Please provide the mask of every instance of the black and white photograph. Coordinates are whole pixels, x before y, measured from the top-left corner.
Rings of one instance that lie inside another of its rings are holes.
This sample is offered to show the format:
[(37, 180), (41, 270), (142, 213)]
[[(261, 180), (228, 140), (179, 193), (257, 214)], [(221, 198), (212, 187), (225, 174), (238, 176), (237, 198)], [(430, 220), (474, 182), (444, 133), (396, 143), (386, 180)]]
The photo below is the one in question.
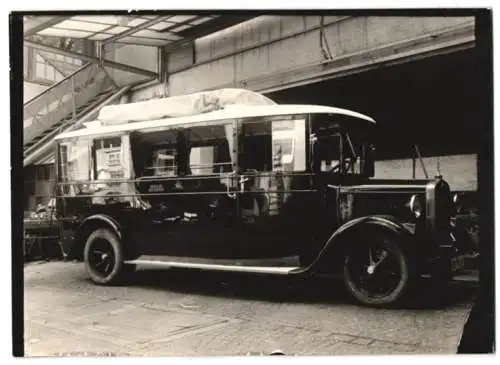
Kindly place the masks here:
[(191, 357), (437, 355), (495, 354), (493, 119), (493, 14), (491, 8), (267, 10), (138, 10), (38, 11), (34, 9), (9, 13), (13, 346), (11, 352), (14, 357)]

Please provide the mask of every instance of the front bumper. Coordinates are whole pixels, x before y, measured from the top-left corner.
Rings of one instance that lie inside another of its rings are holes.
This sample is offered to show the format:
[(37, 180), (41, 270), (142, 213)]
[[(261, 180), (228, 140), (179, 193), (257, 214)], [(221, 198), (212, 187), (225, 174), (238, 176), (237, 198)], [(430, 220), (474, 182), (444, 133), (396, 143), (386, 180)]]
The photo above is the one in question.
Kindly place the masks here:
[(448, 228), (436, 235), (426, 236), (427, 246), (429, 249), (427, 258), (424, 258), (424, 272), (441, 278), (450, 278), (462, 274), (464, 271), (475, 270), (479, 267), (479, 253), (477, 243), (465, 227), (461, 225), (457, 225), (455, 220), (451, 220)]
[(479, 251), (472, 249), (464, 249), (470, 247), (462, 242), (455, 241), (451, 241), (443, 244), (439, 245), (437, 253), (428, 263), (429, 271), (432, 276), (447, 277), (451, 278), (464, 272), (464, 271), (475, 270), (478, 268), (479, 260)]

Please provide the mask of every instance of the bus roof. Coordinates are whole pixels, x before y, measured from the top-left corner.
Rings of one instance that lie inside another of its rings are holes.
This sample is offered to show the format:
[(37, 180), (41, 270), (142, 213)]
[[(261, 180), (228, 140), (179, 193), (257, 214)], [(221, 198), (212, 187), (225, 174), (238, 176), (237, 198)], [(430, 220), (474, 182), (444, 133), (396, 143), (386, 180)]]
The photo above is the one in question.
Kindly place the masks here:
[(342, 115), (362, 120), (374, 124), (375, 120), (368, 116), (350, 110), (327, 106), (315, 105), (281, 104), (273, 105), (231, 105), (227, 106), (223, 109), (194, 115), (157, 119), (157, 120), (134, 122), (112, 125), (99, 125), (99, 121), (96, 121), (96, 125), (73, 131), (60, 133), (56, 138), (56, 140), (84, 136), (114, 134), (129, 131), (144, 131), (145, 133), (160, 130), (164, 127), (187, 126), (185, 125), (194, 126), (220, 123), (225, 120), (231, 120), (243, 118), (270, 117), (284, 115), (317, 114), (333, 114)]

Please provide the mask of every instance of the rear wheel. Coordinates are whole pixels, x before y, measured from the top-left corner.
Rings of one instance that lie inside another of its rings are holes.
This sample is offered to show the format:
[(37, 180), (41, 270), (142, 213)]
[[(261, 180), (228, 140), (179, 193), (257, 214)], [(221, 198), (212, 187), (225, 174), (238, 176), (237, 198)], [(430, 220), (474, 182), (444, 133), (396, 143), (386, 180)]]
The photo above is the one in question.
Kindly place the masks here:
[(85, 244), (84, 255), (85, 266), (90, 279), (97, 284), (106, 285), (114, 285), (122, 282), (124, 278), (136, 270), (134, 265), (127, 265), (123, 263), (124, 258), (123, 249), (120, 241), (116, 234), (110, 230), (105, 228), (99, 228), (90, 234)]
[(344, 258), (343, 273), (344, 282), (349, 294), (362, 304), (379, 307), (391, 306), (400, 302), (408, 292), (415, 279), (415, 270), (411, 257), (404, 252), (394, 237), (379, 235), (372, 235), (369, 242), (363, 243), (348, 251)]

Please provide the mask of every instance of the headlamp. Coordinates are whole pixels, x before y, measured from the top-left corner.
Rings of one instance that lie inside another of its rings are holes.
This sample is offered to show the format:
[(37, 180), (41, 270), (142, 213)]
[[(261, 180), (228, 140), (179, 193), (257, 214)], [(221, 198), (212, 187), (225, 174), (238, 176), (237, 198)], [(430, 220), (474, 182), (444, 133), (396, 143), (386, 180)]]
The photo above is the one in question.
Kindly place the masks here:
[(412, 195), (410, 199), (409, 205), (410, 211), (414, 214), (416, 218), (418, 218), (422, 215), (423, 209), (423, 207), (419, 197), (417, 196), (419, 195)]
[(455, 193), (452, 199), (454, 207), (456, 212), (460, 212), (461, 210), (461, 205), (462, 203), (460, 197), (458, 193)]

